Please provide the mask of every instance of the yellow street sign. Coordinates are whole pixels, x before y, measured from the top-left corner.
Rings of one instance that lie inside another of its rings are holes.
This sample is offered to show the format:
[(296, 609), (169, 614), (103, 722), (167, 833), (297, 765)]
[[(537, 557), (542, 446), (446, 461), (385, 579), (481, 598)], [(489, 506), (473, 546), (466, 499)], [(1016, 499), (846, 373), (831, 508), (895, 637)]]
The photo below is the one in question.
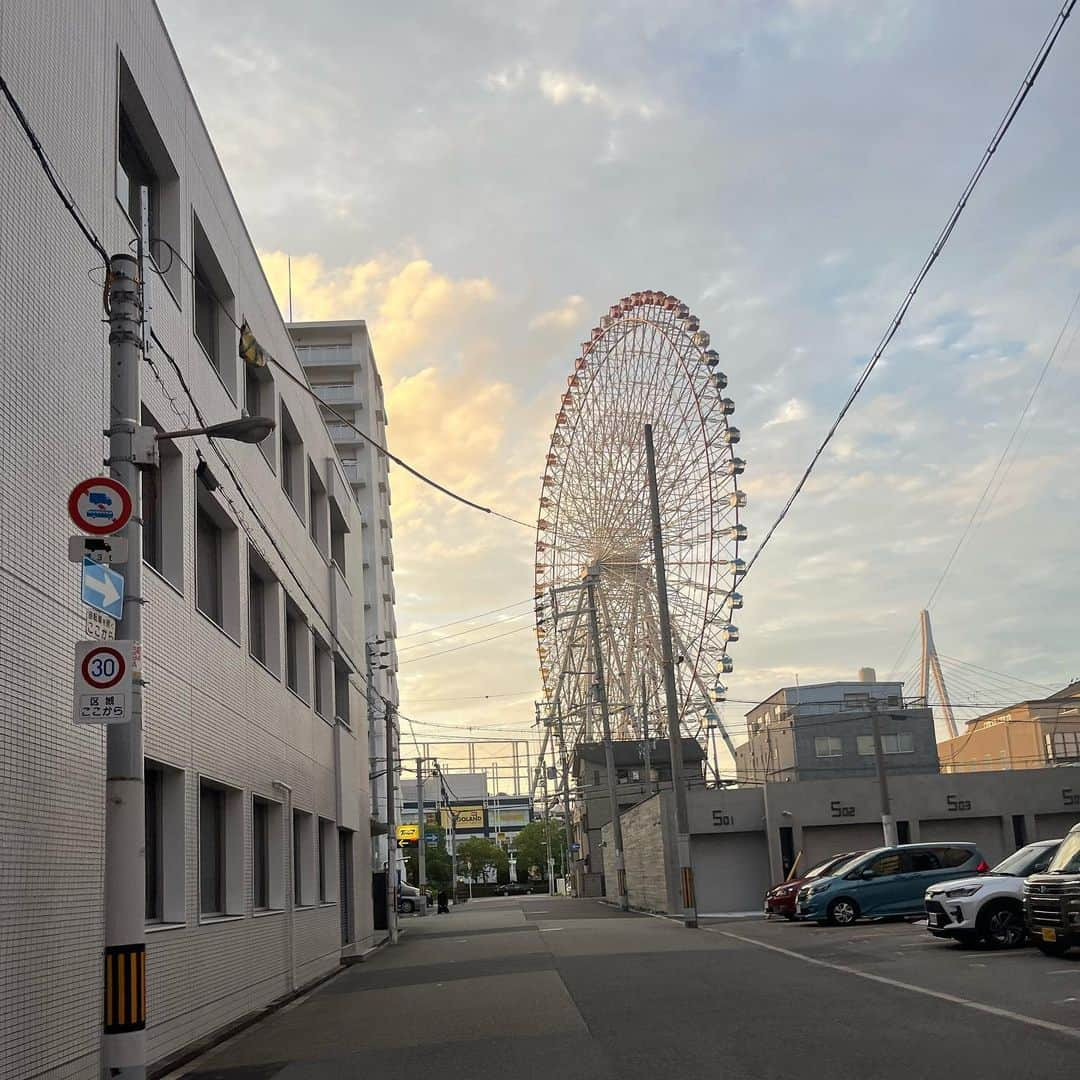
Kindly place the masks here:
[(419, 835), (419, 828), (418, 824), (402, 824), (397, 826), (396, 834), (398, 842), (411, 841), (418, 841)]

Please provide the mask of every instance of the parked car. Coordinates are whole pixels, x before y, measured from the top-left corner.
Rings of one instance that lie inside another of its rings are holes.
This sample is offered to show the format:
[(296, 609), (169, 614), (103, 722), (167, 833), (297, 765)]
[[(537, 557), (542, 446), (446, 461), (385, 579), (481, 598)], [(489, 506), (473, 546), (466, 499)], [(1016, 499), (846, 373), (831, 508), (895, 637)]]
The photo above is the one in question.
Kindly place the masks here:
[(928, 931), (935, 936), (954, 939), (966, 945), (982, 941), (994, 948), (1010, 948), (1022, 945), (1027, 941), (1023, 910), (1024, 880), (1028, 875), (1045, 871), (1061, 843), (1060, 839), (1033, 843), (1021, 848), (983, 875), (953, 880), (931, 886), (925, 895)]
[(802, 887), (798, 893), (797, 912), (800, 918), (815, 920), (820, 924), (849, 925), (860, 917), (913, 916), (923, 914), (925, 890), (932, 884), (987, 871), (990, 867), (974, 844), (963, 842), (901, 845), (876, 849), (839, 868), (840, 872)]
[(1044, 873), (1032, 875), (1024, 884), (1024, 911), (1026, 928), (1044, 955), (1061, 956), (1073, 945), (1080, 945), (1080, 822), (1068, 832)]
[(404, 914), (414, 913), (420, 905), (418, 899), (421, 895), (420, 889), (408, 883), (403, 882), (399, 885), (398, 894), (398, 912)]
[(504, 896), (513, 896), (530, 894), (532, 890), (530, 885), (526, 883), (513, 882), (509, 882), (499, 886), (496, 890), (496, 894)]
[(772, 888), (765, 894), (764, 911), (766, 916), (774, 915), (793, 920), (796, 916), (796, 907), (797, 897), (800, 887), (806, 883), (822, 877), (830, 876), (845, 863), (864, 853), (859, 850), (841, 854), (835, 854), (814, 865), (801, 876), (792, 878)]

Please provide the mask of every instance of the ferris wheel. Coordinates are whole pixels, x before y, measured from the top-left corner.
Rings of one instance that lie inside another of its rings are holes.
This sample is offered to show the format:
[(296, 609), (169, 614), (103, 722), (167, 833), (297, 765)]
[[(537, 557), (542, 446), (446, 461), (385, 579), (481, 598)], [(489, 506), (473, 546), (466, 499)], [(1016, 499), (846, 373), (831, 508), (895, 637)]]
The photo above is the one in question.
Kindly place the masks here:
[[(709, 338), (687, 306), (666, 293), (645, 290), (620, 299), (592, 331), (575, 362), (556, 417), (542, 482), (536, 545), (535, 584), (538, 655), (546, 702), (567, 746), (599, 737), (593, 644), (598, 636), (614, 738), (641, 738), (644, 729), (652, 738), (667, 732), (644, 432), (646, 422), (653, 425), (662, 533), (682, 734), (700, 738), (705, 727), (717, 727), (733, 756), (734, 748), (719, 719), (716, 703), (725, 695), (719, 676), (733, 669), (728, 647), (740, 636), (731, 616), (744, 603), (736, 588), (745, 566), (738, 549), (748, 533), (739, 516), (747, 498), (737, 483), (746, 463), (734, 453), (741, 433), (728, 421), (736, 406), (724, 393), (727, 382)], [(590, 610), (582, 582), (591, 577), (595, 602)], [(590, 634), (589, 617), (595, 609), (599, 634)]]

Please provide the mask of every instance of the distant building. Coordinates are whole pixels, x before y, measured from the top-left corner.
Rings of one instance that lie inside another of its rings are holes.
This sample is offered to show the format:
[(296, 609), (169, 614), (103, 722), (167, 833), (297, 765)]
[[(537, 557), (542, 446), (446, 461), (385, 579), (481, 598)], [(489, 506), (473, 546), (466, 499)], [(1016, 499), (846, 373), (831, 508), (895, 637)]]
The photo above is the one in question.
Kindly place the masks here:
[(876, 770), (871, 702), (878, 711), (883, 747), (890, 773), (933, 773), (940, 772), (932, 709), (904, 704), (901, 682), (876, 682), (872, 669), (863, 669), (866, 680), (844, 681), (782, 688), (747, 713), (748, 741), (736, 749), (736, 771), (739, 781), (750, 783), (870, 776)]
[(1047, 697), (1019, 702), (968, 721), (964, 734), (938, 744), (942, 770), (946, 772), (995, 771), (1006, 769), (1037, 769), (1051, 766), (1080, 764), (1080, 681), (1076, 681)]
[[(342, 416), (381, 446), (386, 446), (387, 419), (382, 384), (365, 321), (360, 320), (320, 322), (293, 322), (287, 326), (311, 386), (325, 404), (321, 411), (360, 512), (363, 561), (362, 602), (368, 644), (373, 644), (375, 658), (387, 666), (374, 670), (374, 685), (380, 696), (398, 703), (394, 569), (388, 459), (343, 420)], [(385, 833), (380, 827), (386, 823), (385, 789), (383, 781), (372, 784), (373, 851), (372, 862), (376, 870), (385, 867), (387, 856)], [(386, 756), (383, 710), (378, 706), (369, 730), (369, 752), (375, 774), (383, 770)]]
[[(574, 842), (579, 846), (570, 859), (577, 895), (601, 895), (605, 859), (600, 837), (603, 826), (611, 821), (604, 743), (582, 743), (577, 749), (573, 769), (576, 785), (574, 819)], [(654, 739), (649, 741), (649, 767), (646, 766), (644, 741), (613, 741), (617, 796), (620, 812), (637, 804), (661, 788), (671, 789), (672, 769), (668, 740)], [(683, 773), (692, 785), (704, 784), (703, 768), (706, 753), (695, 739), (682, 738)]]
[[(425, 780), (424, 791), (425, 821), (430, 825), (438, 825), (446, 831), (447, 850), (452, 850), (450, 813), (454, 815), (453, 841), (457, 844), (474, 837), (490, 839), (512, 854), (517, 834), (530, 823), (533, 817), (531, 798), (527, 795), (509, 795), (501, 792), (489, 793), (487, 776), (483, 773), (443, 773), (443, 779), (448, 799), (443, 795), (443, 787), (436, 776), (430, 776)], [(414, 780), (402, 780), (403, 823), (417, 822), (417, 805), (416, 784)]]

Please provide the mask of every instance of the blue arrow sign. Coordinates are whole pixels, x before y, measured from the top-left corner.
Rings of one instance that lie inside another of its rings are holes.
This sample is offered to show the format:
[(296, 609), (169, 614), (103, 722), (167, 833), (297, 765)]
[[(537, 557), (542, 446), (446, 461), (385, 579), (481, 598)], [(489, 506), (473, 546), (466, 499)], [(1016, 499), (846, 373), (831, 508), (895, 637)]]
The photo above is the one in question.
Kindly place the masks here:
[(119, 620), (123, 613), (124, 577), (107, 566), (98, 563), (89, 558), (84, 558), (83, 563), (81, 590), (83, 603)]

